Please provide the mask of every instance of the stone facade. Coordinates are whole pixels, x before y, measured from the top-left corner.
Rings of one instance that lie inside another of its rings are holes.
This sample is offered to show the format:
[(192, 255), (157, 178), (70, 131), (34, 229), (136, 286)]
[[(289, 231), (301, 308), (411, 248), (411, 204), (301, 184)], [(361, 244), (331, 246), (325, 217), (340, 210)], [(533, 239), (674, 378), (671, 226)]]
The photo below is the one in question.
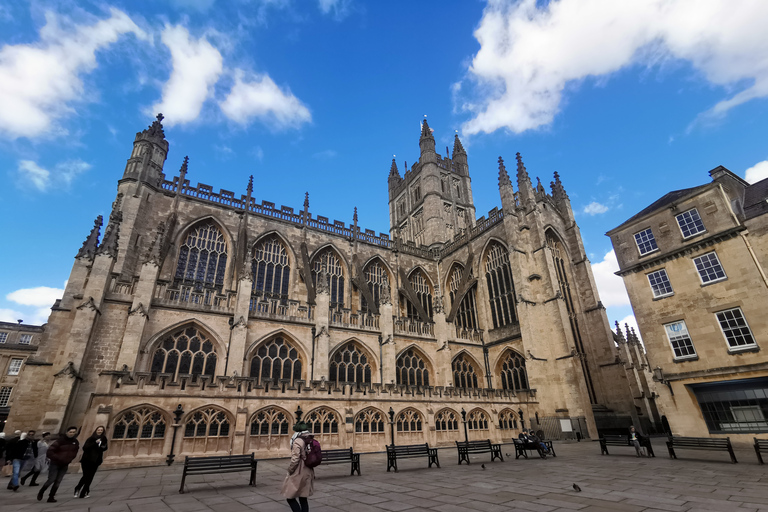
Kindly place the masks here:
[(768, 431), (768, 358), (763, 351), (768, 337), (768, 318), (763, 310), (768, 298), (768, 283), (765, 270), (768, 263), (768, 179), (751, 185), (721, 166), (711, 171), (712, 183), (669, 193), (609, 233), (638, 324), (655, 380), (663, 384), (657, 387), (663, 412), (673, 433), (688, 436), (730, 436), (736, 442), (750, 442), (755, 434)]
[(0, 322), (0, 432), (3, 432), (15, 399), (18, 394), (18, 384), (22, 376), (25, 366), (25, 361), (35, 353), (43, 334), (45, 326), (37, 326), (20, 323)]
[(498, 163), (501, 207), (476, 220), (466, 154), (457, 136), (452, 158), (437, 156), (427, 121), (421, 134), (419, 159), (402, 177), (393, 160), (389, 177), (391, 235), (358, 228), (356, 211), (351, 225), (310, 213), (308, 193), (301, 210), (253, 200), (253, 179), (243, 195), (188, 182), (188, 158), (170, 181), (162, 171), (169, 150), (160, 117), (148, 129), (137, 134), (104, 234), (100, 217), (76, 257), (63, 299), (54, 306), (43, 342), (22, 383), (22, 404), (12, 423), (54, 430), (66, 425), (106, 425), (111, 437), (108, 464), (158, 463), (173, 448), (177, 454), (256, 452), (258, 458), (287, 456), (292, 425), (301, 414), (327, 448), (354, 446), (356, 451), (381, 451), (394, 434), (396, 443), (451, 444), (467, 435), (470, 439), (510, 440), (524, 427), (542, 430), (548, 438), (595, 437), (599, 425), (628, 424), (638, 417), (567, 195), (556, 173), (551, 195), (539, 184), (534, 187), (518, 154), (516, 193), (501, 158)]

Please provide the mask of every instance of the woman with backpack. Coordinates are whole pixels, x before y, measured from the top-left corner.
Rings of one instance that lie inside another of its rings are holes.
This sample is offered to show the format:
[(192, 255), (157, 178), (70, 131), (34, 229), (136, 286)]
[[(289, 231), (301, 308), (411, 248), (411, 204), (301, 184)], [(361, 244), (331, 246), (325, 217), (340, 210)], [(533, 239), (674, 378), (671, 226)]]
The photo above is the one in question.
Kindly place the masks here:
[[(309, 512), (309, 507), (307, 498), (313, 494), (314, 467), (307, 466), (308, 448), (312, 448), (313, 435), (309, 431), (309, 427), (304, 421), (293, 426), (295, 433), (291, 439), (291, 461), (280, 493), (286, 498), (292, 512)], [(309, 461), (315, 465), (314, 461)]]

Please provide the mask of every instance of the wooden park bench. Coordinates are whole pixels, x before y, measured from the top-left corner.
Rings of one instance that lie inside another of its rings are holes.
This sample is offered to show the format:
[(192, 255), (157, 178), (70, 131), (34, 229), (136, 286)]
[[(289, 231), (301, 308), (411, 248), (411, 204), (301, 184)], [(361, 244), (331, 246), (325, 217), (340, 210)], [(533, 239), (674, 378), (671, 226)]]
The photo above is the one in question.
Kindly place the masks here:
[[(515, 458), (518, 459), (522, 455), (526, 460), (528, 457), (527, 451), (533, 452), (534, 451), (538, 452), (537, 447), (535, 443), (528, 442), (524, 442), (520, 439), (513, 439), (515, 450)], [(550, 454), (554, 457), (556, 456), (552, 441), (546, 440), (540, 441), (545, 445)]]
[(754, 447), (757, 457), (759, 464), (764, 464), (761, 454), (761, 451), (768, 450), (768, 440), (764, 439), (759, 439), (755, 437), (754, 440)]
[(392, 468), (398, 473), (397, 462), (397, 458), (403, 458), (428, 457), (429, 469), (434, 463), (440, 468), (437, 449), (429, 447), (428, 443), (415, 445), (387, 445), (387, 473)]
[(352, 447), (347, 449), (323, 450), (322, 455), (322, 465), (343, 463), (350, 462), (351, 464), (351, 471), (350, 475), (354, 475), (355, 471), (360, 477), (360, 454), (355, 454)]
[(667, 443), (668, 450), (671, 458), (677, 459), (674, 448), (700, 449), (704, 450), (725, 451), (729, 453), (732, 464), (737, 462), (729, 437), (725, 438), (705, 438), (669, 436)]
[[(602, 435), (599, 439), (601, 450), (601, 454), (610, 455), (606, 446), (630, 446), (634, 448), (633, 444), (630, 440), (628, 435)], [(651, 457), (655, 457), (650, 439), (651, 438), (645, 437), (640, 441), (640, 445), (646, 448), (649, 456)]]
[(218, 456), (202, 457), (185, 457), (183, 473), (179, 493), (184, 493), (184, 486), (187, 475), (202, 474), (213, 474), (235, 472), (250, 471), (249, 485), (254, 486), (256, 478), (257, 462), (254, 458), (254, 453), (243, 455)]
[(470, 441), (466, 442), (456, 441), (458, 453), (459, 465), (465, 460), (470, 465), (470, 459), (469, 454), (474, 453), (491, 453), (491, 461), (493, 461), (497, 458), (503, 462), (503, 458), (500, 444), (492, 444), (489, 438), (485, 440)]

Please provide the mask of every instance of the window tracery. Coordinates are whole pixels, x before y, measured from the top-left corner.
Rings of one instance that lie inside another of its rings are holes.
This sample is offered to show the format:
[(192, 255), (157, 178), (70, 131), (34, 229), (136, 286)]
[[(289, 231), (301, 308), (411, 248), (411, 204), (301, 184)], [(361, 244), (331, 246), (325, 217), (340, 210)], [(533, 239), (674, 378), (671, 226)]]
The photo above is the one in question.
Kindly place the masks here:
[(215, 408), (209, 408), (194, 412), (187, 420), (185, 424), (184, 437), (189, 438), (220, 437), (229, 437), (230, 423), (226, 413)]
[(488, 290), (491, 314), (494, 328), (496, 328), (516, 322), (515, 299), (514, 287), (508, 253), (501, 244), (494, 242), (488, 251), (486, 261), (486, 278)]
[[(363, 274), (375, 303), (379, 303), (381, 295), (381, 289), (385, 281), (388, 281), (387, 273), (382, 263), (378, 260), (374, 260), (365, 267)], [(361, 310), (366, 314), (371, 314), (372, 311), (362, 293), (360, 294)]]
[(478, 388), (478, 380), (475, 368), (474, 366), (466, 354), (462, 353), (455, 357), (452, 363), (452, 367), (454, 379), (454, 386), (458, 388)]
[(385, 433), (385, 428), (384, 413), (374, 408), (367, 408), (360, 412), (355, 419), (355, 433)]
[(423, 420), (421, 414), (417, 411), (413, 409), (406, 409), (398, 414), (395, 419), (397, 432), (422, 432), (422, 428)]
[[(455, 318), (455, 322), (458, 328), (468, 330), (474, 330), (478, 329), (477, 314), (475, 300), (476, 286), (473, 286), (464, 296), (461, 301)], [(450, 285), (450, 291), (451, 303), (453, 304), (462, 282), (462, 277), (463, 269), (459, 264), (455, 265), (451, 274)]]
[(250, 426), (250, 435), (255, 436), (264, 437), (269, 439), (281, 436), (285, 437), (289, 435), (289, 426), (291, 422), (285, 412), (274, 407), (270, 407), (257, 412), (253, 417)]
[(366, 383), (371, 383), (372, 368), (367, 355), (355, 342), (349, 342), (334, 353), (330, 363), (329, 380), (337, 384), (345, 382)]
[(276, 383), (281, 380), (290, 380), (292, 383), (302, 378), (302, 363), (297, 349), (282, 337), (278, 336), (261, 345), (251, 359), (250, 376), (255, 378), (258, 383), (265, 379), (271, 379)]
[(164, 416), (159, 410), (148, 407), (139, 407), (124, 412), (115, 420), (112, 435), (112, 440), (143, 439), (149, 439), (164, 438), (166, 429), (166, 422)]
[(150, 371), (172, 374), (172, 379), (176, 380), (180, 374), (198, 375), (206, 375), (213, 376), (216, 368), (217, 356), (214, 345), (203, 332), (192, 325), (181, 329), (165, 337), (154, 353)]
[(315, 256), (312, 268), (312, 275), (313, 283), (317, 288), (317, 280), (324, 266), (328, 275), (329, 283), (328, 289), (330, 296), (330, 307), (343, 307), (344, 301), (344, 274), (341, 262), (334, 250), (329, 247)]
[(510, 350), (507, 353), (501, 367), (501, 373), (502, 389), (516, 391), (529, 389), (525, 359), (521, 354)]
[(489, 426), (488, 415), (483, 411), (477, 409), (470, 411), (467, 415), (467, 426), (469, 430), (488, 430)]
[(445, 409), (438, 412), (435, 417), (436, 430), (445, 432), (452, 431), (459, 431), (459, 421), (457, 413), (449, 409)]
[[(425, 277), (421, 269), (415, 269), (409, 277), (409, 281), (422, 307), (430, 319), (433, 317), (432, 294), (431, 287), (428, 280)], [(417, 309), (407, 300), (403, 298), (405, 305), (407, 317), (413, 320), (420, 320)]]
[(197, 292), (205, 288), (213, 288), (220, 292), (222, 291), (227, 261), (227, 244), (224, 235), (215, 222), (209, 220), (201, 222), (189, 229), (185, 240), (179, 250), (179, 255), (174, 280), (174, 285), (192, 285)]
[(253, 281), (252, 286), (252, 294), (272, 298), (287, 299), (290, 280), (290, 268), (287, 250), (278, 237), (274, 235), (259, 242), (254, 249), (252, 260)]
[(409, 349), (399, 356), (396, 363), (396, 372), (397, 384), (425, 386), (429, 386), (429, 372), (426, 364), (423, 358), (418, 352), (413, 349)]
[(338, 434), (339, 430), (340, 419), (338, 413), (328, 408), (323, 407), (310, 412), (304, 419), (309, 426), (309, 431), (315, 434)]
[(514, 412), (508, 409), (504, 409), (499, 415), (499, 428), (503, 430), (514, 430), (518, 429), (517, 416)]

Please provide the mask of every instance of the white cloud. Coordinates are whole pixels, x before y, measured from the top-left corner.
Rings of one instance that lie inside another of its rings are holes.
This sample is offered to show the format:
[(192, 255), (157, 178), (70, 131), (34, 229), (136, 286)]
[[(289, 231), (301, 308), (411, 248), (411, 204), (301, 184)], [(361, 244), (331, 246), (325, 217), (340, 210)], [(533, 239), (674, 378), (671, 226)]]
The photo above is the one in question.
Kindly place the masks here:
[(292, 128), (311, 121), (311, 114), (308, 108), (288, 90), (281, 90), (267, 74), (250, 76), (248, 81), (244, 81), (245, 73), (238, 68), (235, 72), (235, 82), (229, 94), (219, 105), (226, 116), (237, 123), (245, 125), (256, 119), (274, 129), (281, 129)]
[(4, 45), (0, 50), (0, 131), (12, 138), (40, 136), (54, 131), (56, 121), (75, 112), (72, 103), (88, 100), (93, 93), (85, 90), (81, 77), (97, 67), (96, 52), (117, 41), (121, 35), (131, 33), (144, 40), (148, 36), (122, 11), (110, 9), (111, 17), (90, 25), (80, 24), (65, 29), (60, 26), (61, 19), (52, 12), (46, 12), (46, 24), (40, 31), (40, 41), (32, 44)]
[(348, 15), (350, 11), (350, 0), (318, 0), (319, 7), (322, 13), (327, 15), (331, 14), (338, 20), (342, 19)]
[(5, 322), (11, 322), (16, 323), (20, 319), (24, 320), (27, 315), (15, 310), (4, 308), (0, 308), (0, 321)]
[(603, 261), (592, 264), (592, 270), (601, 300), (605, 307), (625, 306), (630, 304), (628, 296), (622, 278), (615, 275), (619, 268), (614, 250), (610, 250), (604, 257)]
[(216, 0), (171, 0), (171, 3), (178, 9), (191, 9), (196, 10), (201, 12), (205, 12), (209, 10), (214, 4)]
[(166, 116), (165, 124), (169, 126), (191, 122), (198, 118), (204, 103), (213, 93), (213, 89), (223, 70), (223, 58), (219, 51), (209, 43), (205, 37), (198, 39), (191, 38), (187, 29), (181, 26), (166, 26), (162, 32), (161, 39), (171, 52), (173, 68), (169, 80), (164, 84), (162, 100), (151, 108), (152, 112), (161, 112)]
[(490, 0), (474, 35), (482, 46), (469, 65), (468, 78), (474, 82), (476, 98), (465, 101), (462, 107), (474, 116), (462, 127), (466, 134), (489, 133), (503, 127), (518, 133), (550, 124), (560, 109), (563, 92), (567, 85), (593, 77), (602, 83), (613, 73), (635, 64), (654, 66), (665, 60), (685, 60), (710, 83), (739, 91), (716, 104), (704, 117), (723, 116), (729, 109), (752, 99), (768, 96), (768, 38), (764, 35), (768, 22), (768, 3), (763, 0), (742, 0), (736, 8), (731, 0), (640, 0), (629, 2), (610, 0), (565, 0), (546, 2), (534, 0)]
[(745, 171), (745, 180), (750, 183), (755, 183), (761, 180), (768, 178), (768, 160), (759, 162)]
[(64, 290), (56, 288), (42, 286), (33, 288), (20, 289), (10, 293), (6, 296), (7, 300), (26, 306), (48, 307), (52, 306), (54, 302), (62, 297)]
[(20, 160), (18, 166), (18, 170), (19, 180), (21, 185), (30, 185), (39, 191), (43, 192), (47, 190), (50, 180), (50, 171), (43, 168), (33, 161), (27, 160)]
[(608, 211), (609, 207), (597, 202), (593, 202), (588, 205), (584, 207), (583, 212), (586, 214), (594, 216), (595, 215), (604, 213)]
[(90, 169), (91, 165), (79, 159), (69, 160), (56, 164), (53, 171), (43, 168), (35, 162), (30, 160), (20, 160), (18, 164), (18, 183), (23, 188), (30, 187), (42, 192), (48, 191), (52, 186), (69, 187), (76, 177)]

